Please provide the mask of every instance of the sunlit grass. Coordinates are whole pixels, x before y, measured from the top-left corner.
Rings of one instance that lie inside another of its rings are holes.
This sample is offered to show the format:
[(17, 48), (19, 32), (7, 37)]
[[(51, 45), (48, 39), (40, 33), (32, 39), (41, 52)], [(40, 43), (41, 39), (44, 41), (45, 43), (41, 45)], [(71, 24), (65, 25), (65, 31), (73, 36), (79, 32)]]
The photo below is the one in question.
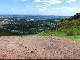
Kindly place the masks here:
[(67, 36), (64, 32), (52, 31), (48, 31), (44, 32), (41, 32), (41, 33), (34, 35), (37, 36), (53, 36), (60, 37), (73, 40), (79, 40), (80, 42), (80, 35)]

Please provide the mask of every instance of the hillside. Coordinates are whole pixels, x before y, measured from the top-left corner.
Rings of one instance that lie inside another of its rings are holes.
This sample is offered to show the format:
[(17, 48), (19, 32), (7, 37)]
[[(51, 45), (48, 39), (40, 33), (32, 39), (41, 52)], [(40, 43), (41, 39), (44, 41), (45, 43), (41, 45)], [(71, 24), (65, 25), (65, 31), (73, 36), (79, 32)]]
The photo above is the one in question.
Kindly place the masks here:
[[(74, 40), (74, 38), (79, 40), (80, 38), (80, 17), (79, 19), (80, 16), (78, 12), (76, 15), (72, 16), (69, 18), (65, 18), (61, 20), (55, 24), (48, 26), (50, 27), (43, 32), (36, 35), (46, 36), (44, 35), (49, 36), (53, 36), (51, 35), (55, 36), (59, 36), (64, 37), (73, 38)], [(76, 16), (76, 17), (75, 18), (75, 16)]]

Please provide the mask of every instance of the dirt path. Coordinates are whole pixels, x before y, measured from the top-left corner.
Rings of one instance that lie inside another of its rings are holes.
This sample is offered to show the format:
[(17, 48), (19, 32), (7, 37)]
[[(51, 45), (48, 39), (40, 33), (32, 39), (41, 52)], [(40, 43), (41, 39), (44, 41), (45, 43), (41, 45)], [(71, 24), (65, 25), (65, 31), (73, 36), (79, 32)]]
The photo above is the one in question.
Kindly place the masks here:
[(54, 37), (50, 37), (44, 36), (46, 37), (34, 36), (22, 36), (24, 37), (18, 36), (10, 36), (12, 37), (8, 36), (1, 36), (0, 39), (0, 59), (65, 59), (63, 58), (68, 59), (73, 59), (77, 58), (75, 59), (80, 59), (80, 42), (77, 42), (73, 41), (60, 38)]

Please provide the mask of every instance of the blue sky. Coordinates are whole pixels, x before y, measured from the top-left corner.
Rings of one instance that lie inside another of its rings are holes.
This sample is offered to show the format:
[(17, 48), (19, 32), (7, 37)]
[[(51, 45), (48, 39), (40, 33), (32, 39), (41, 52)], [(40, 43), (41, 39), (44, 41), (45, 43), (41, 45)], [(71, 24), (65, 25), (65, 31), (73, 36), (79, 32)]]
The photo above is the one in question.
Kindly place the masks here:
[(0, 14), (34, 14), (49, 15), (54, 15), (65, 16), (69, 16), (73, 15), (77, 13), (80, 13), (80, 0), (0, 0)]

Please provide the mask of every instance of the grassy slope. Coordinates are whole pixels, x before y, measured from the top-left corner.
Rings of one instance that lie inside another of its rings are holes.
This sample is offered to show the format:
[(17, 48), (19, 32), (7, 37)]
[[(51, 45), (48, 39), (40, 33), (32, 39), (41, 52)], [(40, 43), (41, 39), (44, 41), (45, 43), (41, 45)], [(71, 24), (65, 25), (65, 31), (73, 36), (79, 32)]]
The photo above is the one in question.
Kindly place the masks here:
[(57, 23), (56, 28), (56, 30), (49, 30), (52, 29), (54, 25), (50, 26), (50, 29), (35, 35), (40, 36), (52, 36), (50, 35), (54, 36), (66, 38), (74, 40), (80, 40), (80, 19), (76, 19), (78, 20), (71, 20), (73, 21), (65, 20), (61, 21)]

